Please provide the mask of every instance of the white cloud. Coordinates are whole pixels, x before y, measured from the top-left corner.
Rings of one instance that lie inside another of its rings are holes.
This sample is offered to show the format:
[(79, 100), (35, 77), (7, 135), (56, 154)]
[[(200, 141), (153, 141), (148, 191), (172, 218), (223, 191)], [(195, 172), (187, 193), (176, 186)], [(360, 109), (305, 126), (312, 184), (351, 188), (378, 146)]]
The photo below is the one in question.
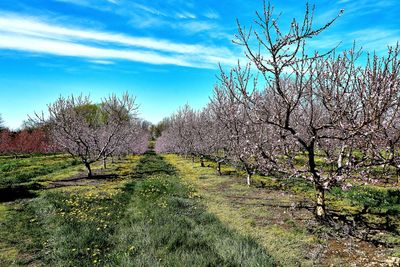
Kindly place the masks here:
[(84, 6), (89, 5), (89, 1), (87, 0), (54, 0), (58, 2), (62, 2), (78, 5), (82, 5)]
[(20, 36), (11, 34), (3, 34), (0, 40), (0, 48), (47, 54), (91, 58), (101, 58), (120, 59), (155, 64), (170, 64), (182, 66), (193, 66), (192, 64), (183, 60), (179, 59), (179, 57), (164, 56), (156, 53), (150, 52), (130, 50), (121, 50), (104, 48), (100, 48), (63, 41), (58, 41), (33, 37)]
[(204, 16), (210, 19), (219, 19), (220, 17), (220, 16), (217, 12), (213, 10), (209, 10), (208, 12), (204, 13)]
[(341, 36), (329, 35), (331, 36), (318, 37), (314, 39), (309, 40), (307, 43), (311, 49), (317, 50), (318, 51), (322, 49), (323, 50), (330, 50), (336, 47), (342, 43)]
[(371, 28), (361, 30), (348, 33), (349, 38), (354, 39), (358, 45), (362, 45), (366, 51), (371, 51), (382, 52), (386, 52), (388, 46), (395, 46), (400, 40), (400, 31), (398, 30), (389, 29)]
[[(0, 47), (4, 49), (10, 49), (40, 53), (69, 56), (103, 59), (122, 59), (143, 62), (151, 64), (170, 64), (182, 66), (201, 67), (209, 67), (219, 58), (221, 62), (228, 62), (232, 59), (236, 58), (229, 49), (197, 44), (192, 44), (178, 43), (167, 40), (153, 38), (129, 36), (124, 34), (98, 31), (87, 29), (71, 28), (44, 21), (37, 18), (19, 16), (14, 14), (4, 13), (0, 13)], [(193, 22), (182, 25), (189, 31), (201, 31), (209, 29), (214, 25), (200, 22)]]
[(109, 3), (115, 5), (119, 4), (119, 0), (53, 0), (57, 2), (62, 2), (72, 4), (86, 7), (91, 8), (99, 9), (102, 5)]
[(397, 42), (400, 42), (400, 30), (394, 29), (370, 28), (365, 28), (365, 29), (349, 32), (338, 32), (334, 34), (326, 35), (316, 38), (311, 39), (308, 43), (310, 49), (320, 50), (320, 52), (325, 52), (334, 48), (339, 45), (339, 50), (346, 49), (350, 49), (355, 41), (356, 46), (360, 48), (362, 47), (364, 52), (376, 52), (381, 55), (386, 53), (388, 46), (395, 46)]
[(115, 64), (115, 62), (107, 60), (90, 60), (89, 62), (102, 65), (110, 65)]
[(144, 16), (135, 14), (131, 16), (128, 23), (136, 29), (150, 29), (156, 27), (163, 27), (166, 25), (168, 25), (164, 19), (163, 19), (159, 16)]
[(338, 2), (344, 9), (345, 11), (345, 15), (350, 16), (356, 16), (358, 17), (366, 15), (377, 12), (382, 12), (389, 8), (398, 4), (398, 1), (392, 0), (382, 0), (378, 1), (374, 0), (369, 0), (347, 1), (343, 0)]
[(159, 15), (164, 16), (168, 16), (163, 12), (162, 12), (159, 10), (151, 7), (136, 3), (134, 3), (134, 6), (137, 8), (147, 12), (154, 15), (161, 16)]
[(190, 22), (186, 22), (178, 24), (177, 27), (184, 30), (187, 33), (193, 34), (206, 31), (209, 31), (213, 29), (215, 29), (218, 27), (214, 24), (209, 22), (203, 21), (192, 21)]
[(186, 12), (179, 12), (181, 13), (177, 13), (176, 16), (177, 18), (184, 19), (195, 19), (197, 18), (196, 15), (192, 14), (194, 13)]

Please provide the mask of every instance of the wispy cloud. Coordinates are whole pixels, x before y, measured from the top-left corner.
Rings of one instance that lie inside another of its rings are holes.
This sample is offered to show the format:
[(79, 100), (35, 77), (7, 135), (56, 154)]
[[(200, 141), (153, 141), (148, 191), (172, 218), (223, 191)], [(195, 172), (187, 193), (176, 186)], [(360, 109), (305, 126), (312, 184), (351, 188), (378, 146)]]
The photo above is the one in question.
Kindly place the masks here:
[(346, 32), (337, 32), (334, 34), (327, 35), (316, 38), (309, 41), (308, 44), (311, 49), (326, 51), (334, 48), (339, 45), (340, 49), (350, 49), (355, 41), (356, 47), (362, 47), (365, 52), (376, 52), (379, 54), (384, 54), (388, 51), (388, 46), (395, 46), (400, 40), (400, 30), (394, 29), (372, 28), (366, 28), (361, 30)]
[(180, 12), (176, 14), (176, 17), (182, 19), (196, 19), (197, 17), (196, 15), (190, 12), (184, 11), (185, 12)]
[(159, 16), (161, 15), (162, 16), (167, 16), (167, 14), (163, 12), (158, 9), (144, 5), (137, 3), (132, 4), (137, 8), (143, 11), (145, 11), (151, 14)]
[(97, 8), (101, 6), (99, 5), (110, 3), (114, 5), (119, 4), (120, 0), (52, 0), (58, 2), (62, 2), (71, 4), (83, 6), (93, 8)]
[(213, 29), (215, 29), (218, 27), (213, 23), (212, 23), (205, 21), (193, 21), (189, 22), (185, 22), (177, 24), (176, 27), (177, 27), (181, 29), (185, 31), (184, 32), (189, 34), (193, 34), (201, 32), (209, 31)]
[(107, 60), (90, 60), (89, 62), (102, 65), (111, 65), (115, 64), (115, 62)]
[(31, 52), (64, 56), (70, 56), (88, 58), (103, 58), (127, 60), (152, 64), (168, 64), (195, 67), (191, 63), (179, 58), (179, 56), (164, 56), (157, 53), (141, 51), (104, 48), (99, 48), (86, 45), (72, 43), (65, 41), (58, 41), (34, 37), (21, 36), (12, 34), (5, 33), (0, 40), (0, 48)]
[(120, 16), (128, 21), (131, 26), (137, 29), (144, 30), (164, 29), (168, 28), (172, 30), (179, 30), (181, 34), (192, 35), (201, 32), (205, 34), (209, 33), (209, 37), (222, 36), (227, 36), (216, 20), (220, 18), (220, 14), (213, 9), (206, 7), (202, 10), (196, 10), (194, 2), (186, 0), (168, 0), (157, 2), (150, 2), (143, 0), (134, 1), (126, 0), (54, 0), (95, 9), (111, 13)]
[(356, 31), (348, 33), (349, 38), (354, 39), (357, 43), (363, 45), (364, 49), (368, 51), (385, 52), (387, 51), (388, 46), (395, 46), (400, 40), (400, 30), (396, 30), (376, 28), (367, 28), (365, 29)]
[(380, 12), (385, 9), (389, 8), (398, 4), (398, 0), (382, 0), (378, 1), (374, 0), (360, 0), (356, 1), (344, 0), (339, 0), (338, 3), (342, 9), (343, 7), (345, 11), (345, 14), (355, 16), (363, 16), (372, 13), (376, 12)]
[(203, 15), (208, 18), (211, 19), (219, 19), (220, 17), (220, 15), (214, 10), (210, 10), (206, 12)]
[(89, 1), (87, 0), (54, 0), (57, 2), (64, 2), (73, 4), (78, 5), (88, 5), (89, 3)]
[[(116, 59), (143, 62), (151, 64), (169, 64), (192, 67), (209, 68), (218, 61), (226, 63), (235, 58), (233, 52), (226, 48), (222, 48), (195, 44), (191, 44), (179, 43), (163, 39), (129, 36), (124, 34), (67, 27), (48, 22), (37, 18), (19, 16), (14, 14), (2, 13), (0, 16), (0, 48), (39, 53), (87, 58), (106, 59)], [(203, 30), (212, 26), (205, 24), (187, 24), (187, 27)]]

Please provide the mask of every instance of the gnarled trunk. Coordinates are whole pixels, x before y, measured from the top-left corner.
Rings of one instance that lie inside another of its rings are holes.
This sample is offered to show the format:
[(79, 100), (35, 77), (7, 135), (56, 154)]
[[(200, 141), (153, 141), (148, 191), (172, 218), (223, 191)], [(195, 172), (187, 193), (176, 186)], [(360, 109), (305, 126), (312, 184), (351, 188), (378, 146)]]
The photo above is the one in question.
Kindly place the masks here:
[(246, 183), (249, 187), (251, 183), (251, 177), (253, 173), (253, 171), (251, 167), (245, 162), (242, 159), (242, 163), (243, 163), (247, 174), (246, 179)]
[(321, 178), (317, 170), (315, 160), (314, 142), (313, 141), (307, 149), (308, 155), (309, 170), (313, 176), (313, 180), (316, 192), (316, 205), (315, 214), (318, 219), (324, 220), (326, 216), (325, 197), (325, 190), (322, 184), (321, 183)]
[(400, 185), (400, 165), (396, 165), (396, 170), (397, 180), (397, 184)]
[(86, 169), (87, 167), (88, 172), (88, 176), (89, 178), (93, 177), (93, 175), (90, 165), (91, 164), (86, 162), (85, 165)]
[(337, 170), (338, 175), (341, 175), (343, 172), (343, 158), (346, 147), (346, 145), (342, 145), (341, 150), (338, 157), (337, 164), (337, 169), (338, 171)]
[(107, 168), (106, 161), (106, 157), (103, 157), (103, 169), (106, 169)]
[(251, 173), (248, 172), (246, 178), (246, 183), (249, 187), (251, 184)]
[(217, 162), (217, 172), (220, 177), (222, 175), (221, 168), (221, 162)]
[(325, 190), (322, 185), (317, 185), (315, 186), (316, 192), (316, 210), (315, 210), (317, 218), (324, 219), (326, 216), (325, 197)]

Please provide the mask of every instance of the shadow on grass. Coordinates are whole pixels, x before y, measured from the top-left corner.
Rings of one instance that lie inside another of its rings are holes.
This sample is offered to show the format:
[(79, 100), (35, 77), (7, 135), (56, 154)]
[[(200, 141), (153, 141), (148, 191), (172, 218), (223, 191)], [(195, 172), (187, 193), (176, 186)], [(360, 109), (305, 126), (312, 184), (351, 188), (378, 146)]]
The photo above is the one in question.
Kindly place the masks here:
[(89, 177), (86, 175), (82, 175), (81, 173), (81, 175), (74, 177), (69, 178), (56, 181), (57, 182), (71, 182), (85, 180), (97, 180), (110, 179), (114, 179), (118, 177), (118, 175), (114, 174), (94, 174), (93, 176)]
[(96, 185), (101, 183), (105, 180), (110, 180), (117, 179), (119, 175), (113, 174), (95, 174), (91, 177), (86, 176), (81, 174), (81, 175), (74, 177), (55, 181), (51, 182), (45, 189), (50, 189), (66, 187), (75, 186), (79, 186)]
[(121, 220), (112, 239), (120, 241), (110, 250), (109, 256), (103, 259), (109, 266), (152, 266), (156, 267), (167, 266), (275, 266), (274, 261), (265, 249), (249, 236), (243, 236), (228, 228), (214, 215), (207, 212), (204, 205), (192, 187), (183, 183), (176, 169), (161, 156), (156, 154), (152, 151), (148, 151), (134, 170), (133, 181), (125, 186), (124, 191), (130, 191), (130, 200), (126, 207), (128, 211)]
[(148, 175), (161, 174), (172, 175), (176, 175), (176, 171), (174, 167), (166, 162), (162, 157), (154, 152), (154, 150), (148, 150), (143, 156), (139, 163), (133, 172), (132, 178), (142, 178)]
[(0, 187), (0, 203), (4, 202), (8, 202), (15, 201), (19, 199), (24, 199), (37, 197), (38, 193), (34, 191), (43, 190), (73, 186), (88, 185), (81, 182), (89, 182), (89, 184), (94, 184), (99, 183), (103, 180), (115, 179), (119, 177), (115, 174), (98, 174), (91, 177), (87, 177), (82, 174), (79, 176), (60, 180), (52, 182), (46, 187), (36, 182), (32, 182), (21, 184), (12, 184), (4, 187)]
[(37, 183), (29, 183), (31, 184), (23, 185), (13, 185), (8, 187), (0, 188), (0, 202), (7, 202), (14, 201), (18, 199), (20, 199), (33, 198), (37, 196), (37, 193), (36, 193), (31, 190), (37, 190), (42, 189), (41, 185)]

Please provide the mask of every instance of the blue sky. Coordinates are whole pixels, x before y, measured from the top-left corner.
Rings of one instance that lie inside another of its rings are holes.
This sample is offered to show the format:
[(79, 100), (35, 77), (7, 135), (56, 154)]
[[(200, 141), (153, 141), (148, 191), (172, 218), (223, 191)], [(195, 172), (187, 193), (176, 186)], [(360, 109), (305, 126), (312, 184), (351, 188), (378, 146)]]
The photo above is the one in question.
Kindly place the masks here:
[[(118, 94), (127, 91), (136, 96), (142, 117), (154, 123), (167, 116), (186, 102), (198, 109), (206, 104), (211, 93), (218, 73), (218, 62), (227, 68), (243, 57), (242, 49), (231, 42), (236, 31), (236, 17), (245, 25), (251, 25), (256, 11), (262, 8), (262, 0), (162, 0), (158, 1), (132, 0), (0, 0), (0, 112), (7, 126), (16, 129), (29, 114), (46, 109), (46, 104), (51, 103), (60, 95), (67, 96), (71, 94), (90, 94), (95, 101), (113, 92)], [(334, 25), (317, 39), (310, 41), (311, 49), (325, 50), (342, 42), (339, 49), (349, 48), (354, 40), (366, 50), (384, 53), (388, 44), (394, 45), (400, 38), (400, 7), (398, 0), (325, 0), (312, 2), (316, 5), (315, 24), (321, 24), (332, 18), (343, 8), (345, 12)], [(280, 22), (282, 26), (288, 25), (292, 17), (300, 18), (304, 10), (305, 1), (288, 0), (284, 1), (271, 1), (278, 11), (283, 12)]]

